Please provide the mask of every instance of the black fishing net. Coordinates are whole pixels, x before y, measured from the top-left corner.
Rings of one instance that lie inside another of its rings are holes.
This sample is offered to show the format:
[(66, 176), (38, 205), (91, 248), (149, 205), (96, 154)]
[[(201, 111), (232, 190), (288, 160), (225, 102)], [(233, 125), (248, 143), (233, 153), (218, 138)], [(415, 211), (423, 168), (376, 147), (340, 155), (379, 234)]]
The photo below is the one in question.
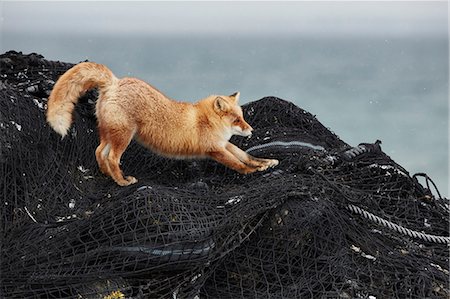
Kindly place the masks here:
[(449, 201), (437, 194), (430, 179), (424, 173), (413, 177), (384, 153), (379, 142), (349, 146), (324, 126), (311, 114), (284, 100), (269, 97), (244, 105), (244, 116), (255, 129), (252, 138), (233, 137), (232, 142), (255, 156), (280, 159), (280, 165), (267, 171), (243, 176), (210, 160), (174, 160), (159, 157), (133, 142), (122, 157), (123, 171), (140, 179), (137, 184), (122, 188), (99, 172), (94, 153), (98, 140), (94, 110), (96, 91), (88, 92), (76, 107), (75, 121), (67, 137), (62, 139), (45, 122), (45, 111), (47, 98), (55, 80), (73, 64), (49, 61), (38, 55), (9, 52), (1, 55), (0, 118), (1, 276), (0, 298), (347, 298), (449, 298)]

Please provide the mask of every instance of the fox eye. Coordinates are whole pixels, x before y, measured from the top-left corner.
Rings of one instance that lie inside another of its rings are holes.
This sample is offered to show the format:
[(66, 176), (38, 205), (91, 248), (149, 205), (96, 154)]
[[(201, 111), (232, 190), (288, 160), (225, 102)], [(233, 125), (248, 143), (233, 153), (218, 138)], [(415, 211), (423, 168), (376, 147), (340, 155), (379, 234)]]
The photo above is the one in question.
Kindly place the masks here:
[(237, 118), (232, 122), (235, 124), (239, 124), (240, 123), (240, 119), (238, 118)]

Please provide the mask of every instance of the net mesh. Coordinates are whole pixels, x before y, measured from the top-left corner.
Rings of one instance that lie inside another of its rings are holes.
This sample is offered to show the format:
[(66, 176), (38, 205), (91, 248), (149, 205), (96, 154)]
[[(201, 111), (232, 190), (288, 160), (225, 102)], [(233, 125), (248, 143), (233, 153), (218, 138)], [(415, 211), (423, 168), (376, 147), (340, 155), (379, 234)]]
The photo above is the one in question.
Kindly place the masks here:
[(432, 195), (427, 176), (426, 187), (382, 151), (379, 142), (351, 147), (320, 123), (314, 116), (291, 103), (270, 96), (243, 106), (244, 116), (254, 129), (252, 138), (233, 137), (231, 141), (243, 149), (251, 149), (251, 155), (280, 159), (280, 165), (268, 171), (243, 176), (210, 160), (173, 160), (160, 157), (132, 141), (122, 158), (123, 173), (137, 176), (139, 183), (122, 188), (99, 172), (94, 153), (98, 140), (94, 111), (96, 91), (86, 93), (76, 107), (73, 124), (67, 137), (62, 140), (45, 122), (45, 112), (47, 97), (54, 83), (72, 64), (46, 60), (38, 54), (25, 55), (12, 51), (1, 55), (0, 112), (1, 280), (0, 297), (13, 298), (450, 298), (448, 245), (410, 237), (351, 212), (347, 205), (352, 204), (387, 220), (416, 231), (439, 236), (449, 236), (449, 200)]

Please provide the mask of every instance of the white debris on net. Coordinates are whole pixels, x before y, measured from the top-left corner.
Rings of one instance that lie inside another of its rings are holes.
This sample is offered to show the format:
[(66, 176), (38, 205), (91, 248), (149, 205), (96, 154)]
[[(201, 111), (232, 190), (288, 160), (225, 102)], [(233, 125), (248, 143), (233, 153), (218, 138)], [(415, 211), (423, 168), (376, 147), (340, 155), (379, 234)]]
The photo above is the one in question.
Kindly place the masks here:
[[(402, 171), (401, 171), (397, 168), (391, 165), (381, 165), (374, 163), (376, 164), (373, 164), (369, 165), (369, 168), (379, 168), (385, 170), (394, 170), (395, 173), (400, 174), (406, 177), (410, 177)], [(386, 175), (390, 175), (390, 173), (386, 173)]]
[(54, 217), (56, 218), (56, 222), (62, 222), (64, 221), (78, 218), (76, 214), (72, 214), (74, 215), (62, 216), (58, 216)]
[(338, 158), (336, 156), (328, 155), (327, 155), (325, 159), (327, 161), (332, 165), (333, 165), (337, 162)]
[(76, 168), (83, 173), (85, 173), (90, 170), (83, 167), (85, 166), (82, 165), (80, 165)]
[(438, 264), (430, 263), (430, 265), (434, 267), (440, 271), (446, 274), (447, 275), (449, 275), (450, 273), (448, 270), (444, 269), (439, 265)]
[(350, 245), (352, 246), (350, 248), (354, 251), (358, 253), (362, 252), (360, 251), (362, 250), (358, 247), (354, 245)]
[(241, 195), (237, 195), (239, 196), (234, 196), (229, 199), (226, 203), (227, 205), (232, 204), (236, 204), (240, 202), (243, 198), (243, 196)]
[(361, 257), (362, 256), (368, 259), (375, 261), (376, 259), (377, 258), (371, 255), (368, 255), (364, 253), (361, 253)]
[(196, 275), (191, 279), (191, 283), (194, 283), (197, 279), (201, 277), (203, 275), (200, 273)]
[(37, 85), (32, 85), (34, 86), (30, 86), (26, 88), (26, 91), (30, 93), (36, 93), (39, 89)]
[(70, 209), (73, 209), (75, 207), (75, 203), (76, 203), (75, 199), (70, 199), (69, 204), (68, 205)]
[(18, 131), (21, 131), (22, 127), (21, 125), (13, 121), (10, 121), (11, 124), (15, 125)]
[(36, 99), (33, 99), (33, 101), (39, 108), (43, 110), (45, 109), (44, 104), (40, 102)]
[[(17, 72), (19, 73), (15, 76), (19, 79), (24, 79), (25, 77), (25, 79), (29, 77), (25, 74), (27, 73), (21, 72)], [(27, 70), (28, 69), (23, 70), (26, 72)]]
[(175, 289), (173, 292), (172, 297), (174, 299), (178, 299), (178, 297), (179, 289)]
[(377, 258), (371, 255), (369, 255), (365, 253), (358, 247), (354, 245), (351, 245), (350, 249), (351, 249), (357, 253), (359, 253), (362, 257), (375, 261), (376, 259)]

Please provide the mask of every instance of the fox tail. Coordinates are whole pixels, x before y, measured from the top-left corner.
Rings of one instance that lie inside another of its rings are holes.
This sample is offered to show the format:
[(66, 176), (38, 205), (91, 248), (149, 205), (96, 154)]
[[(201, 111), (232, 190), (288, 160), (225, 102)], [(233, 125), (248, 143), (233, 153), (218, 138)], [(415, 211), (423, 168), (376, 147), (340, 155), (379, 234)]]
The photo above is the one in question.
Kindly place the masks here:
[(73, 120), (73, 112), (74, 108), (77, 103), (80, 96), (90, 89), (95, 88), (99, 88), (100, 93), (109, 86), (113, 84), (117, 79), (111, 71), (106, 66), (90, 62), (83, 62), (76, 65), (67, 71), (57, 80), (49, 97), (47, 105), (47, 121), (53, 129), (63, 137), (66, 136)]

